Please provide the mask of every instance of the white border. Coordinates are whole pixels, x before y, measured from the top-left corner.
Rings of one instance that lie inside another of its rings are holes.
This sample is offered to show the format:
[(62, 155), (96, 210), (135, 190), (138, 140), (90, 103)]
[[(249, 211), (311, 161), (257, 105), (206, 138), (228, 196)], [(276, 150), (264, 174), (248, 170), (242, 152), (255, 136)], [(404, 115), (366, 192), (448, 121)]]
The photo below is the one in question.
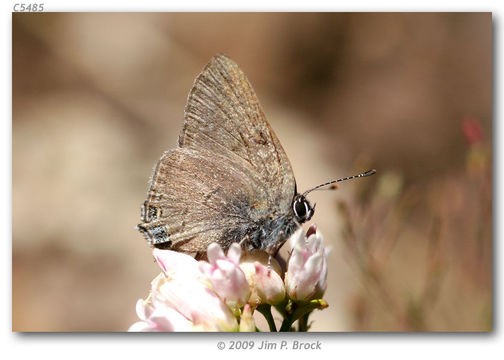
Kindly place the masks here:
[[(502, 147), (499, 140), (503, 140), (502, 127), (499, 123), (500, 116), (502, 72), (500, 66), (502, 43), (501, 21), (503, 1), (424, 1), (420, 2), (372, 1), (331, 2), (318, 0), (277, 2), (259, 0), (246, 2), (242, 1), (186, 1), (178, 3), (148, 0), (136, 1), (61, 1), (36, 1), (44, 4), (47, 11), (249, 11), (494, 11), (494, 68), (495, 74), (494, 99), (494, 158), (495, 162), (494, 179), (495, 206), (494, 211), (494, 277), (495, 321), (493, 334), (359, 334), (311, 334), (310, 340), (320, 339), (323, 344), (323, 351), (305, 351), (293, 352), (271, 351), (267, 353), (258, 350), (248, 351), (219, 351), (216, 346), (217, 341), (235, 339), (237, 335), (201, 335), (191, 336), (182, 334), (150, 336), (136, 336), (132, 334), (61, 335), (41, 334), (25, 335), (11, 333), (11, 180), (12, 129), (11, 124), (11, 81), (12, 30), (11, 11), (15, 1), (2, 2), (3, 9), (0, 41), (1, 57), (3, 118), (1, 122), (2, 174), (1, 213), (3, 236), (2, 262), (1, 333), (2, 352), (6, 358), (59, 359), (120, 358), (157, 359), (200, 358), (246, 358), (262, 354), (282, 358), (304, 358), (308, 357), (346, 359), (407, 359), (448, 358), (465, 359), (486, 358), (490, 355), (503, 354), (502, 317), (501, 301), (502, 278), (500, 262), (503, 248), (499, 243), (500, 234), (502, 194), (498, 187), (501, 176)], [(279, 335), (275, 340), (296, 338), (288, 335)], [(247, 334), (242, 334), (239, 339), (247, 339)]]

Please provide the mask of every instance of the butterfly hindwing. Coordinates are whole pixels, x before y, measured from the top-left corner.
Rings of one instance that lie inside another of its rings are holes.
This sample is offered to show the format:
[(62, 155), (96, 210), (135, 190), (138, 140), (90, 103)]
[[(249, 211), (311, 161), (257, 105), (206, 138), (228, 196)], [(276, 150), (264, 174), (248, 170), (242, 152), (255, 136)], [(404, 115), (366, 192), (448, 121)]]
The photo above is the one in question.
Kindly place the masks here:
[(271, 213), (267, 196), (257, 184), (260, 180), (254, 173), (223, 156), (190, 149), (179, 148), (165, 153), (159, 161), (153, 173), (147, 199), (143, 208), (143, 222), (139, 226), (152, 245), (187, 252), (202, 252), (211, 242), (218, 242), (225, 248), (232, 242), (238, 242), (253, 231), (253, 225)]

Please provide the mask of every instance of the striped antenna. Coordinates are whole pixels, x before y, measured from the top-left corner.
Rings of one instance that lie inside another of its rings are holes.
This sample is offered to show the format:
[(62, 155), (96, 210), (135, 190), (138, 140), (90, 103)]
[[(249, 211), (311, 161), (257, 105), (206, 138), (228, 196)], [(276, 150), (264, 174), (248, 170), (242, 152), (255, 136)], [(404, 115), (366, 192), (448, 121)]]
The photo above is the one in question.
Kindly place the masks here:
[[(357, 178), (370, 176), (375, 174), (377, 170), (373, 169), (360, 174), (348, 177), (343, 178), (325, 183), (317, 186), (303, 193), (302, 196), (304, 197), (309, 193), (316, 190), (329, 190), (336, 189), (337, 187), (336, 183), (340, 182)], [(327, 186), (332, 185), (329, 187)], [(329, 188), (324, 188), (327, 187)]]

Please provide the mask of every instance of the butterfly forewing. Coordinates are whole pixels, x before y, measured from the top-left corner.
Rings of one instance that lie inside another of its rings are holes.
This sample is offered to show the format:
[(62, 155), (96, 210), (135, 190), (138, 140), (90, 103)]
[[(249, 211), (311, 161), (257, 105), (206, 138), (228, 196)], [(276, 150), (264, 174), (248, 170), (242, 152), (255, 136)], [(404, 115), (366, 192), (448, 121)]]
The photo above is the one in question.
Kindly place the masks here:
[(283, 208), (290, 207), (295, 190), (295, 182), (290, 163), (280, 143), (265, 117), (253, 88), (245, 75), (234, 61), (223, 55), (219, 55), (213, 58), (197, 78), (187, 100), (184, 128), (179, 138), (179, 146), (197, 149), (203, 148), (215, 153), (219, 153), (232, 158), (239, 157), (245, 166), (251, 167), (263, 180), (260, 185), (268, 195), (273, 204)]

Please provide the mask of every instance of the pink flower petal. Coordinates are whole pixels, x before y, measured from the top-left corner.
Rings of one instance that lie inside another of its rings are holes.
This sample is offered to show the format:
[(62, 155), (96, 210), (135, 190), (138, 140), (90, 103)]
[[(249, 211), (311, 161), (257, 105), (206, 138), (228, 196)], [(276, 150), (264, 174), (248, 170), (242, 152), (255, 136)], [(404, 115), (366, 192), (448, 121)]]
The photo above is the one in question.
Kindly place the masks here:
[(263, 302), (273, 305), (280, 303), (285, 297), (285, 290), (284, 283), (282, 279), (278, 273), (270, 269), (259, 262), (256, 261), (254, 264), (255, 268), (255, 288), (259, 297), (261, 298)]
[(153, 248), (153, 254), (154, 258), (161, 268), (163, 272), (168, 273), (179, 273), (189, 277), (197, 277), (199, 274), (198, 262), (192, 257), (186, 254), (169, 250), (164, 250)]
[(224, 252), (223, 251), (221, 247), (216, 243), (213, 243), (208, 246), (207, 251), (207, 256), (210, 264), (215, 264), (216, 260), (225, 258)]
[(289, 239), (289, 243), (292, 250), (293, 249), (298, 246), (304, 246), (305, 242), (305, 237), (302, 229), (298, 229)]
[(150, 307), (146, 306), (144, 300), (140, 299), (139, 299), (136, 304), (136, 311), (137, 315), (141, 320), (145, 320), (149, 317), (153, 310), (152, 307)]
[(200, 261), (199, 264), (199, 268), (202, 274), (203, 274), (208, 277), (212, 276), (212, 275), (214, 268), (212, 265), (206, 262), (202, 261)]
[(219, 245), (214, 243), (209, 246), (207, 253), (209, 263), (201, 261), (200, 269), (207, 277), (217, 295), (230, 306), (240, 306), (246, 303), (250, 295), (250, 290), (245, 275), (239, 266), (239, 259), (241, 255), (241, 249), (238, 244), (232, 244), (226, 257)]
[(307, 239), (295, 233), (289, 241), (293, 247), (288, 263), (288, 269), (285, 277), (286, 289), (290, 298), (294, 300), (307, 300), (315, 298), (320, 298), (323, 294), (327, 285), (327, 263), (326, 259), (328, 252), (324, 248), (322, 235), (315, 228), (310, 227), (308, 232), (309, 238)]
[(150, 321), (156, 324), (157, 331), (190, 331), (192, 328), (192, 323), (188, 320), (182, 315), (172, 308), (165, 306), (155, 309), (150, 318)]
[(228, 259), (234, 263), (235, 265), (239, 265), (241, 256), (242, 250), (239, 244), (237, 243), (233, 243), (230, 247), (227, 254)]
[(154, 303), (162, 302), (175, 309), (196, 325), (202, 325), (210, 329), (217, 329), (223, 331), (230, 331), (236, 328), (237, 324), (236, 320), (228, 307), (221, 301), (217, 295), (203, 284), (197, 281), (188, 282), (181, 278), (176, 278), (167, 281), (160, 287), (159, 292), (155, 294)]
[(192, 328), (192, 323), (175, 310), (169, 307), (164, 303), (158, 303), (155, 307), (150, 305), (146, 305), (147, 302), (140, 299), (137, 303), (137, 313), (140, 319), (143, 320), (133, 324), (128, 330), (130, 332), (175, 331), (190, 331)]
[(127, 332), (150, 332), (157, 331), (156, 328), (155, 324), (145, 321), (139, 321), (130, 326), (130, 327)]

